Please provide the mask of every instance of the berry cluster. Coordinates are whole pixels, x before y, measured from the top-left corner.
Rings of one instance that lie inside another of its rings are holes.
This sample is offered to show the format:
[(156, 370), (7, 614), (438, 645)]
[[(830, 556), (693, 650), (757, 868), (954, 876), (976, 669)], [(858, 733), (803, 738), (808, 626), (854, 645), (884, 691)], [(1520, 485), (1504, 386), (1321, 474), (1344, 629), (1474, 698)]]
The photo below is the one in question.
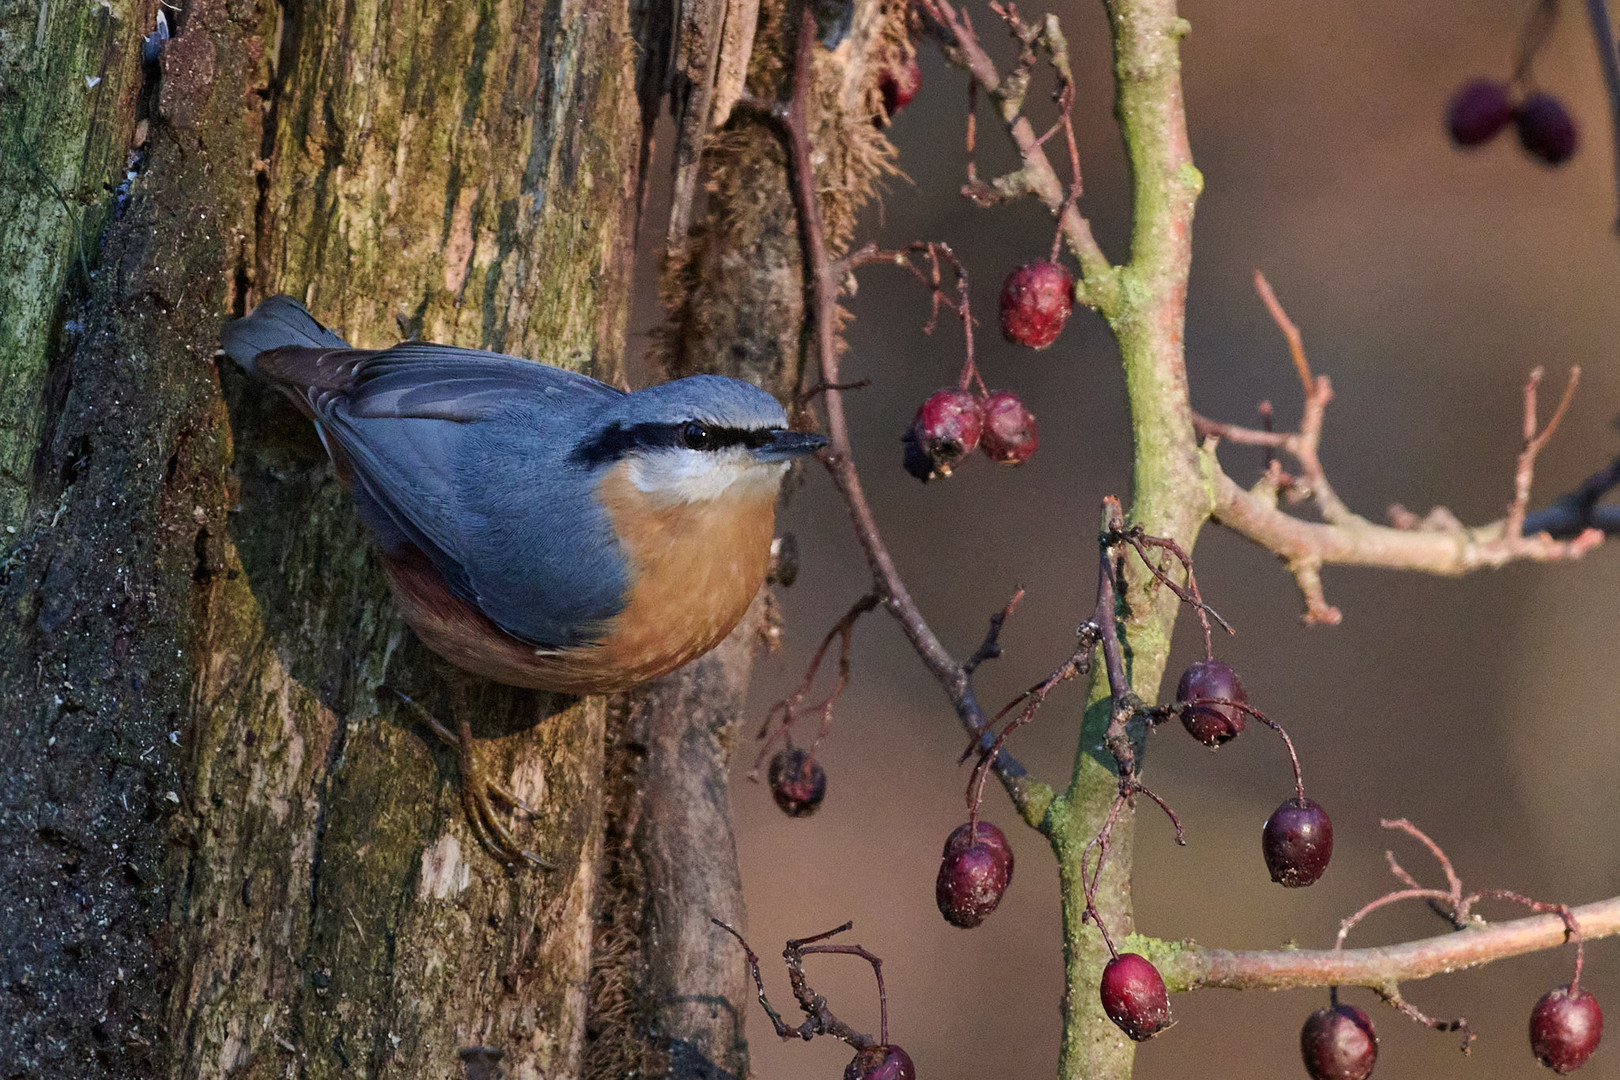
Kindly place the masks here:
[(1016, 395), (1006, 390), (975, 394), (962, 387), (940, 389), (924, 400), (903, 437), (903, 464), (907, 472), (924, 482), (952, 475), (953, 468), (975, 449), (980, 449), (994, 462), (1009, 465), (1024, 464), (1040, 446), (1035, 419)]
[(1561, 165), (1573, 156), (1579, 144), (1577, 128), (1567, 109), (1555, 96), (1541, 92), (1532, 92), (1516, 100), (1508, 85), (1489, 79), (1477, 79), (1466, 84), (1453, 96), (1447, 111), (1447, 126), (1452, 139), (1459, 147), (1476, 147), (1491, 141), (1511, 122), (1515, 125), (1520, 144), (1528, 154), (1552, 166)]
[(1520, 144), (1528, 154), (1550, 166), (1558, 166), (1570, 159), (1578, 148), (1579, 139), (1576, 124), (1559, 98), (1533, 88), (1532, 70), (1534, 62), (1547, 43), (1558, 16), (1559, 0), (1537, 0), (1530, 12), (1520, 36), (1513, 73), (1506, 83), (1482, 77), (1466, 83), (1453, 95), (1447, 110), (1447, 127), (1454, 144), (1469, 149), (1493, 140), (1511, 122), (1515, 125)]

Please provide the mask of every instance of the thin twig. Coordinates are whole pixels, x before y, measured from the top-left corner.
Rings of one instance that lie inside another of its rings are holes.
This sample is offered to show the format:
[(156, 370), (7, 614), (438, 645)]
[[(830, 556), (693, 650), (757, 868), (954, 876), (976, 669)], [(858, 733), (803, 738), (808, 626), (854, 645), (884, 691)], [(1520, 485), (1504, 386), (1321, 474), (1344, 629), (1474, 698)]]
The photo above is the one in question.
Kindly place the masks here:
[[(1069, 193), (1045, 153), (1029, 119), (1005, 100), (1002, 118), (1023, 162), (1018, 181), (1059, 218), (1059, 225), (1082, 270), (1081, 300), (1106, 314), (1112, 314), (1118, 304), (1118, 288), (1113, 267), (1092, 233), (1090, 223), (1069, 200)], [(1002, 77), (974, 31), (969, 20), (947, 0), (918, 0), (917, 6), (932, 21), (947, 53), (967, 70), (976, 84), (998, 101), (1002, 101), (1007, 91)], [(1048, 20), (1048, 28), (1055, 27), (1055, 20)], [(1067, 65), (1066, 54), (1060, 63)]]
[[(883, 606), (893, 615), (924, 664), (948, 695), (962, 725), (976, 735), (985, 729), (985, 719), (973, 691), (971, 676), (948, 652), (923, 617), (905, 585), (886, 547), (855, 467), (842, 396), (836, 328), (836, 298), (845, 272), (829, 253), (813, 168), (809, 132), (810, 79), (816, 39), (814, 9), (808, 5), (802, 13), (790, 102), (784, 119), (771, 111), (786, 141), (806, 268), (807, 306), (811, 312), (821, 383), (828, 388), (821, 396), (826, 412), (829, 447), (821, 456), (848, 510)], [(1005, 752), (998, 752), (994, 766), (1011, 798), (1026, 818), (1037, 817), (1053, 796), (1049, 788), (1029, 779), (1022, 765)]]

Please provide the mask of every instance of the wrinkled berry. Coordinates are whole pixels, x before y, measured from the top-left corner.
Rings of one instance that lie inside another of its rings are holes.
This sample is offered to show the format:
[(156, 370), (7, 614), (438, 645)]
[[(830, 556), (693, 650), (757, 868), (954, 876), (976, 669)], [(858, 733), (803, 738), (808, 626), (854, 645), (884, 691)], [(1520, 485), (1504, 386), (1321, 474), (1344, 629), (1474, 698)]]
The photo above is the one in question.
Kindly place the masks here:
[(1566, 986), (1549, 991), (1534, 1006), (1530, 1020), (1530, 1039), (1533, 1052), (1541, 1064), (1560, 1074), (1568, 1074), (1583, 1065), (1595, 1050), (1601, 1040), (1603, 1023), (1602, 1011), (1594, 995), (1580, 989), (1571, 990)]
[(1066, 323), (1072, 308), (1074, 283), (1069, 271), (1054, 262), (1040, 260), (1022, 265), (1009, 274), (1000, 293), (999, 308), (1002, 331), (1006, 341), (1036, 349), (1045, 348), (1054, 342)]
[(1310, 886), (1322, 876), (1330, 862), (1333, 846), (1333, 831), (1331, 821), (1321, 806), (1311, 799), (1292, 798), (1280, 805), (1266, 821), (1263, 830), (1263, 855), (1273, 880), (1289, 888)]
[[(1190, 665), (1180, 678), (1177, 690), (1177, 701), (1188, 702), (1204, 699), (1219, 699), (1247, 703), (1246, 694), (1233, 668), (1224, 662), (1213, 660), (1199, 660)], [(1231, 705), (1188, 705), (1181, 707), (1180, 718), (1186, 730), (1204, 745), (1213, 748), (1233, 739), (1245, 730), (1246, 720), (1243, 710)]]
[(808, 751), (795, 748), (786, 748), (774, 755), (768, 767), (768, 779), (773, 797), (779, 807), (791, 817), (808, 816), (817, 810), (826, 795), (826, 775), (823, 768)]
[(1514, 109), (1506, 86), (1491, 79), (1476, 79), (1464, 85), (1452, 98), (1447, 111), (1447, 127), (1453, 141), (1460, 146), (1469, 147), (1478, 146), (1492, 139), (1513, 119)]
[(965, 389), (948, 388), (934, 392), (920, 407), (903, 438), (905, 446), (903, 464), (910, 474), (924, 481), (949, 476), (957, 463), (978, 445), (983, 427), (983, 411), (980, 401)]
[(1105, 967), (1100, 986), (1100, 994), (1105, 1013), (1134, 1041), (1146, 1041), (1172, 1024), (1165, 983), (1156, 968), (1140, 954), (1126, 953), (1117, 956)]
[(972, 823), (961, 825), (951, 833), (945, 845), (936, 884), (936, 902), (944, 918), (953, 925), (963, 928), (975, 928), (996, 908), (1012, 877), (1014, 861), (1012, 852), (1003, 832), (995, 825), (980, 820), (977, 824), (977, 838), (975, 842)]
[(917, 58), (914, 54), (893, 60), (882, 68), (879, 74), (879, 87), (886, 116), (892, 119), (896, 113), (911, 103), (919, 90), (922, 76)]
[(1307, 1072), (1315, 1080), (1362, 1080), (1371, 1075), (1377, 1058), (1377, 1037), (1370, 1020), (1361, 1009), (1345, 1004), (1317, 1010), (1309, 1016), (1301, 1031), (1301, 1050)]
[(986, 455), (1000, 464), (1020, 465), (1029, 459), (1038, 448), (1039, 440), (1035, 419), (1016, 395), (1008, 391), (995, 391), (983, 401), (984, 425), (980, 445)]
[(1529, 96), (1519, 105), (1514, 114), (1519, 138), (1522, 146), (1528, 153), (1550, 165), (1560, 165), (1574, 154), (1578, 144), (1578, 134), (1574, 121), (1559, 100), (1550, 95), (1537, 93)]
[(915, 1080), (916, 1074), (914, 1065), (908, 1054), (898, 1046), (893, 1044), (868, 1048), (858, 1052), (846, 1068), (843, 1080)]

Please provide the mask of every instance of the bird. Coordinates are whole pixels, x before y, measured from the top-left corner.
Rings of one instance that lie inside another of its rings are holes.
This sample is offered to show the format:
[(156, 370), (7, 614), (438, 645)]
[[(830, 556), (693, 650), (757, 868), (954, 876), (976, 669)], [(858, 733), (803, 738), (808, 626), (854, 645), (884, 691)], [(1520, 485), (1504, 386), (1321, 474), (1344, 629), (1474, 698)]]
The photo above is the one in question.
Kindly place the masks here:
[[(570, 694), (604, 694), (631, 689), (709, 652), (738, 624), (767, 575), (779, 484), (791, 462), (826, 446), (823, 435), (791, 429), (784, 408), (770, 393), (741, 380), (701, 374), (627, 392), (567, 369), (488, 351), (411, 340), (380, 349), (353, 348), (291, 297), (277, 294), (222, 328), (222, 348), (242, 369), (279, 390), (312, 422), (369, 534), (402, 617), (427, 647), (464, 673), (511, 685)], [(477, 772), (462, 687), (455, 734), (431, 720), (436, 732), (460, 750), (463, 800), (479, 841), (504, 861), (543, 861), (517, 846), (488, 803), (490, 794), (516, 808), (528, 808)]]

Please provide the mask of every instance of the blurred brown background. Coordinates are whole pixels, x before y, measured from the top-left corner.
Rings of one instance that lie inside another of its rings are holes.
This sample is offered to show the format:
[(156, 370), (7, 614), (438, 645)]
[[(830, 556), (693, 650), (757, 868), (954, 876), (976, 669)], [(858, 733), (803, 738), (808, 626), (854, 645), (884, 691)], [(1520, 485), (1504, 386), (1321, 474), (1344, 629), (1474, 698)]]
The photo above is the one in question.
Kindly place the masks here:
[[(1194, 406), (1209, 415), (1249, 423), (1266, 397), (1291, 426), (1301, 399), (1285, 348), (1251, 289), (1251, 271), (1264, 269), (1336, 389), (1322, 455), (1341, 496), (1371, 518), (1396, 500), (1420, 512), (1442, 502), (1471, 524), (1499, 515), (1509, 496), (1524, 373), (1545, 363), (1554, 395), (1571, 363), (1586, 369), (1576, 406), (1541, 463), (1534, 505), (1541, 505), (1619, 452), (1620, 370), (1611, 338), (1620, 268), (1607, 111), (1583, 9), (1569, 1), (1536, 74), (1576, 114), (1584, 144), (1569, 166), (1551, 171), (1523, 157), (1510, 132), (1479, 152), (1454, 151), (1441, 130), (1448, 95), (1472, 75), (1507, 76), (1530, 0), (1328, 3), (1188, 0), (1184, 70), (1194, 155), (1207, 181), (1198, 214), (1187, 335)], [(1338, 844), (1330, 873), (1313, 889), (1287, 892), (1269, 882), (1258, 852), (1258, 826), (1290, 786), (1280, 743), (1259, 729), (1215, 756), (1168, 728), (1151, 742), (1148, 779), (1183, 815), (1191, 846), (1177, 850), (1156, 813), (1142, 817), (1135, 906), (1143, 932), (1231, 947), (1329, 946), (1339, 919), (1391, 885), (1382, 854), (1391, 845), (1420, 878), (1439, 876), (1415, 847), (1378, 829), (1379, 816), (1409, 816), (1447, 847), (1465, 881), (1577, 904), (1620, 892), (1620, 717), (1613, 686), (1620, 549), (1612, 545), (1577, 565), (1515, 567), (1453, 581), (1387, 571), (1328, 570), (1328, 596), (1346, 615), (1341, 628), (1303, 628), (1293, 583), (1269, 555), (1212, 526), (1196, 549), (1204, 593), (1240, 630), (1216, 649), (1240, 669), (1252, 701), (1291, 725), (1313, 794), (1334, 814)], [(1008, 269), (1047, 250), (1050, 219), (1033, 204), (978, 211), (959, 197), (965, 79), (924, 47), (924, 91), (892, 128), (905, 173), (862, 234), (895, 245), (926, 237), (953, 243), (973, 272), (985, 379), (1019, 392), (1041, 420), (1042, 450), (1019, 471), (972, 459), (951, 482), (921, 486), (900, 471), (898, 436), (919, 400), (955, 377), (962, 340), (952, 324), (924, 339), (925, 296), (883, 268), (863, 271), (846, 374), (875, 384), (850, 396), (857, 451), (889, 542), (923, 609), (953, 651), (965, 655), (1015, 585), (1030, 589), (980, 687), (992, 707), (1066, 657), (1075, 625), (1092, 601), (1097, 500), (1128, 487), (1128, 437), (1116, 352), (1099, 319), (1079, 311), (1054, 348), (1037, 354), (1003, 345), (994, 326), (994, 294)], [(999, 912), (973, 933), (946, 926), (931, 894), (943, 837), (965, 817), (957, 724), (890, 619), (878, 615), (857, 628), (855, 677), (823, 754), (831, 791), (819, 816), (789, 821), (743, 776), (755, 749), (740, 746), (734, 798), (753, 940), (779, 1005), (792, 1005), (777, 954), (782, 940), (854, 919), (856, 939), (886, 958), (893, 1038), (908, 1048), (926, 1080), (1054, 1074), (1061, 958), (1052, 855), (992, 787), (986, 811), (1011, 834), (1018, 874)], [(1479, 1077), (1540, 1076), (1524, 1034), (1531, 1003), (1570, 973), (1569, 950), (1407, 986), (1407, 997), (1434, 1016), (1466, 1015), (1480, 1035), (1471, 1058), (1357, 990), (1383, 1038), (1378, 1076)], [(1138, 1053), (1139, 1077), (1300, 1077), (1298, 1026), (1327, 992), (1202, 992), (1172, 1001), (1180, 1026)], [(784, 600), (790, 632), (784, 652), (760, 664), (754, 694), (758, 715), (794, 685), (817, 638), (865, 587), (865, 565), (825, 475), (812, 471), (781, 521), (802, 543), (805, 570)], [(1111, 104), (1106, 28), (1098, 3), (1058, 5), (1075, 57), (1087, 211), (1111, 256), (1124, 259), (1128, 194)], [(749, 1017), (757, 1073), (775, 1080), (838, 1077), (850, 1052), (832, 1041), (778, 1044), (756, 1008)], [(1082, 693), (1062, 690), (1014, 749), (1045, 780), (1067, 776)], [(870, 970), (843, 957), (813, 962), (814, 983), (850, 1021), (876, 1027)], [(1372, 918), (1351, 940), (1370, 945), (1442, 931), (1440, 920), (1415, 904)], [(1588, 984), (1620, 1024), (1620, 948), (1606, 941), (1589, 950)], [(1013, 163), (983, 111), (981, 170), (992, 176)], [(1580, 1074), (1620, 1078), (1620, 1032)], [(1241, 482), (1257, 475), (1259, 453), (1232, 448), (1222, 458)], [(1192, 657), (1197, 630), (1183, 618), (1170, 678)], [(971, 7), (986, 40), (1003, 44), (987, 9)]]

